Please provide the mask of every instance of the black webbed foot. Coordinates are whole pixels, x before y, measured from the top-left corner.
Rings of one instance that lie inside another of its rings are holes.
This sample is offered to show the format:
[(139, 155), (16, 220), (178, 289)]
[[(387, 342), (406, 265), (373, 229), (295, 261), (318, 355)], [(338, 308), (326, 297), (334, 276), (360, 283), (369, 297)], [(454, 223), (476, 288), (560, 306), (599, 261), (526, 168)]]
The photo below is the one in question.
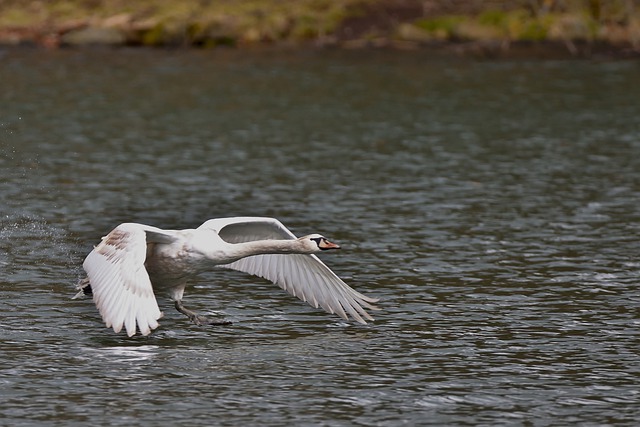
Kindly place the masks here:
[(223, 320), (215, 320), (199, 315), (193, 311), (185, 308), (180, 300), (175, 301), (175, 306), (178, 311), (184, 314), (195, 324), (199, 326), (210, 325), (214, 326), (218, 326), (231, 325), (232, 323), (231, 321)]
[(199, 326), (208, 325), (218, 326), (231, 325), (232, 323), (231, 321), (223, 320), (214, 320), (204, 316), (198, 315), (189, 318), (195, 324)]

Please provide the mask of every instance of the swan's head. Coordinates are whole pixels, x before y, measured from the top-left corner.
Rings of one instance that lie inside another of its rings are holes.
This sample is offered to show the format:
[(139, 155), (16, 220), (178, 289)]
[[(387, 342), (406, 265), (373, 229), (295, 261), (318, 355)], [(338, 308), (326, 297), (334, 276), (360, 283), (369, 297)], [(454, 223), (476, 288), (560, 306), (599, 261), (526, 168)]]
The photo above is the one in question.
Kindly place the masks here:
[(319, 234), (312, 234), (303, 237), (299, 239), (310, 253), (323, 251), (333, 249), (340, 249), (340, 246), (336, 244), (331, 242), (323, 236)]

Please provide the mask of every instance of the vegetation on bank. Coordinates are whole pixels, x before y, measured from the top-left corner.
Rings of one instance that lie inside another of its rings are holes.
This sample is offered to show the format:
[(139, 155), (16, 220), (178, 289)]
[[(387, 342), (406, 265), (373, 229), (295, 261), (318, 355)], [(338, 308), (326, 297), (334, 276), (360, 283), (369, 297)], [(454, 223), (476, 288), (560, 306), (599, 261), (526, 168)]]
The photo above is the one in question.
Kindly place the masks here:
[(197, 46), (206, 48), (220, 46), (241, 46), (255, 44), (295, 44), (310, 43), (350, 47), (367, 46), (394, 46), (407, 48), (451, 42), (493, 43), (502, 46), (517, 42), (533, 42), (552, 41), (563, 43), (570, 52), (577, 43), (603, 43), (640, 52), (640, 2), (635, 0), (486, 0), (481, 2), (456, 0), (298, 0), (289, 2), (280, 0), (148, 0), (135, 2), (122, 0), (0, 0), (0, 44), (35, 44), (49, 47), (90, 44), (162, 46)]
[(287, 41), (301, 41), (321, 38), (333, 32), (341, 22), (349, 16), (358, 15), (359, 5), (367, 2), (360, 0), (298, 0), (294, 1), (270, 0), (219, 0), (215, 1), (197, 0), (148, 0), (136, 2), (125, 0), (52, 0), (46, 1), (0, 0), (0, 31), (44, 39), (49, 38), (49, 43), (80, 44), (83, 39), (135, 45), (193, 45), (206, 47)]

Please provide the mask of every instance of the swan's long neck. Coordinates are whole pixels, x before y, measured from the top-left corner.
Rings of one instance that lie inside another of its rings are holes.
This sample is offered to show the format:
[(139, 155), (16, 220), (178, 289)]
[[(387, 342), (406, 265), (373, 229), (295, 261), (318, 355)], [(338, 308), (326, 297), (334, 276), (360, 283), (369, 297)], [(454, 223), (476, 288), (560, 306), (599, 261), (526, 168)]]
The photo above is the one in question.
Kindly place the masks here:
[(303, 253), (309, 253), (301, 244), (299, 240), (295, 239), (290, 240), (260, 240), (248, 242), (229, 244), (229, 256), (233, 258), (240, 259), (248, 256), (264, 254), (280, 254)]

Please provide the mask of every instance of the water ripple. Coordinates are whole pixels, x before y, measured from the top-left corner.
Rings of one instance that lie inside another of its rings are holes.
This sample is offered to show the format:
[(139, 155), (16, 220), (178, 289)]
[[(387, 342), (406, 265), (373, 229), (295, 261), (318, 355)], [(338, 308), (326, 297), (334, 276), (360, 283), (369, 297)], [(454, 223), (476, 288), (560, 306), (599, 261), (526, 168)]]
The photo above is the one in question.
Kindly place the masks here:
[[(91, 424), (164, 426), (168, 424), (213, 425), (636, 425), (638, 417), (637, 358), (640, 298), (637, 291), (640, 167), (637, 124), (630, 108), (640, 99), (634, 63), (541, 62), (537, 63), (440, 62), (414, 55), (367, 52), (245, 56), (231, 52), (96, 51), (11, 51), (4, 52), (0, 80), (11, 89), (0, 93), (0, 269), (0, 398), (0, 424), (19, 426), (62, 424), (71, 426)], [(71, 300), (83, 257), (97, 240), (119, 222), (136, 221), (169, 228), (197, 227), (205, 218), (234, 215), (276, 215), (298, 234), (320, 231), (342, 243), (343, 251), (322, 258), (354, 288), (381, 299), (375, 323), (365, 326), (348, 323), (303, 304), (262, 280), (231, 272), (206, 273), (185, 295), (192, 308), (235, 321), (231, 328), (202, 328), (191, 324), (162, 296), (158, 301), (165, 314), (159, 329), (150, 336), (129, 338), (105, 328), (90, 299)]]

